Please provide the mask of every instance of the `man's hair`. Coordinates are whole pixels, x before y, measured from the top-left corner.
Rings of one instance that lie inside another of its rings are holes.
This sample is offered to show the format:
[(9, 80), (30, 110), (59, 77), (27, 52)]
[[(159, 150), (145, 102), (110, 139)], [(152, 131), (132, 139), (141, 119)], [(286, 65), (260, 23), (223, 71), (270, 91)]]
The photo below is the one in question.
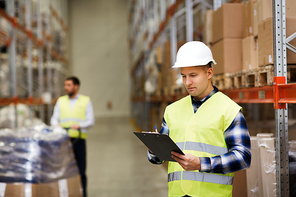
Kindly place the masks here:
[(209, 62), (207, 65), (203, 66), (205, 72), (207, 72), (208, 69), (212, 67), (212, 62)]
[(69, 76), (71, 77), (66, 78), (66, 81), (71, 80), (72, 81), (74, 85), (76, 85), (80, 86), (80, 81), (77, 77), (73, 76)]

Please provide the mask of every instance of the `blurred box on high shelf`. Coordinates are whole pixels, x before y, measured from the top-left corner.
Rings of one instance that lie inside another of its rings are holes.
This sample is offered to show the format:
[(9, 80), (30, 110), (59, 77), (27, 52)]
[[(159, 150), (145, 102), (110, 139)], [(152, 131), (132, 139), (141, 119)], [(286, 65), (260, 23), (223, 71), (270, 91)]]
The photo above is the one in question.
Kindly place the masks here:
[(243, 36), (243, 13), (244, 4), (238, 3), (227, 3), (225, 4), (224, 4), (218, 9), (213, 13), (213, 43), (215, 43), (219, 41), (224, 38), (242, 38)]
[(242, 54), (243, 70), (249, 70), (253, 69), (258, 68), (258, 50), (256, 40), (254, 37), (255, 36), (248, 36), (242, 40)]
[(212, 10), (207, 10), (204, 15), (204, 26), (203, 31), (204, 29), (204, 43), (208, 45), (212, 43), (213, 29), (213, 15), (214, 11)]
[[(273, 18), (269, 18), (259, 23), (258, 40), (258, 65), (261, 66), (269, 65), (274, 64), (273, 51)], [(288, 37), (294, 33), (296, 32), (296, 17), (287, 17), (286, 20), (286, 37)], [(288, 48), (287, 53), (287, 64), (296, 64), (296, 54), (291, 51)], [(296, 41), (295, 39), (290, 42), (293, 46), (296, 46)]]
[(215, 74), (231, 73), (235, 72), (243, 70), (242, 69), (242, 39), (240, 38), (224, 38), (224, 39), (216, 43), (212, 46), (212, 50), (213, 56), (218, 65), (213, 65), (214, 73)]
[(243, 21), (244, 25), (243, 30), (243, 38), (245, 38), (249, 36), (254, 35), (254, 1), (256, 0), (250, 0), (244, 4), (244, 12)]

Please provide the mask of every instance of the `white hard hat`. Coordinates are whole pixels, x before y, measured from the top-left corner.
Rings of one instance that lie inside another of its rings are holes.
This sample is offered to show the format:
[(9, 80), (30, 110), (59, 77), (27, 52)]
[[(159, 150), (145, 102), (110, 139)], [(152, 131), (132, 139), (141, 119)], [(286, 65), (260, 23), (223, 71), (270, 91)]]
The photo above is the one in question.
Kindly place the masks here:
[(177, 53), (176, 60), (176, 61), (172, 68), (188, 67), (197, 66), (201, 66), (206, 65), (211, 62), (215, 65), (216, 63), (213, 58), (212, 53), (208, 46), (207, 46), (203, 43), (199, 41), (192, 41), (186, 43), (180, 47)]

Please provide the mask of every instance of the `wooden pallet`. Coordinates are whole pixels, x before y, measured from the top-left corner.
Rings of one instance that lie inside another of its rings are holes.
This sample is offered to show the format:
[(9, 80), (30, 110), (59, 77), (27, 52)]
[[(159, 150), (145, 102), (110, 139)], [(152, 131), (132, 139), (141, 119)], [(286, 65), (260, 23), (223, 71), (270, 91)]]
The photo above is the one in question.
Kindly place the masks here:
[(258, 80), (256, 82), (255, 87), (268, 86), (274, 85), (273, 84), (274, 70), (274, 66), (272, 65), (267, 65), (269, 66), (260, 67), (258, 71)]
[(247, 87), (246, 86), (246, 71), (239, 71), (234, 73), (233, 73), (231, 77), (233, 82), (233, 88), (238, 89)]
[(221, 90), (226, 89), (233, 89), (233, 81), (231, 77), (232, 75), (232, 73), (225, 73), (223, 74), (219, 74), (215, 75), (212, 77), (212, 81), (213, 85), (214, 85), (219, 89)]
[[(274, 77), (273, 65), (270, 65), (262, 67), (259, 68), (246, 71), (240, 71), (233, 73), (229, 73), (218, 75), (214, 75), (212, 79), (213, 84), (217, 86), (219, 90), (220, 89), (237, 89), (253, 87), (259, 87), (271, 85), (273, 84), (273, 75)], [(296, 65), (295, 67), (295, 72), (296, 70)], [(296, 80), (296, 75), (295, 78)]]
[(269, 86), (273, 84), (273, 82), (274, 70), (273, 65), (266, 65), (268, 66), (263, 66), (258, 68), (246, 71), (245, 72), (245, 87), (249, 88), (250, 87), (256, 87)]

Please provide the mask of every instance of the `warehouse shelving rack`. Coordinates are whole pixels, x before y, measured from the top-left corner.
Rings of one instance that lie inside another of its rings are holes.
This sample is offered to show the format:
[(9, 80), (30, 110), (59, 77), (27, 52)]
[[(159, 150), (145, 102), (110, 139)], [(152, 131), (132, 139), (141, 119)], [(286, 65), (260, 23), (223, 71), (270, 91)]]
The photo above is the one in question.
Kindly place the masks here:
[[(64, 79), (67, 68), (67, 62), (65, 52), (65, 38), (67, 27), (61, 17), (51, 4), (49, 0), (44, 1), (22, 0), (7, 0), (2, 2), (6, 9), (0, 8), (0, 37), (1, 49), (5, 48), (1, 53), (0, 71), (5, 77), (5, 84), (1, 84), (7, 86), (6, 92), (0, 92), (0, 106), (14, 104), (15, 108), (15, 116), (17, 117), (17, 112), (16, 107), (18, 103), (23, 103), (29, 105), (31, 109), (36, 111), (40, 119), (48, 123), (52, 112), (52, 106), (55, 102), (58, 96), (62, 94), (62, 88)], [(7, 58), (7, 65), (4, 66), (2, 57)], [(42, 6), (49, 8), (42, 13)], [(16, 119), (14, 127), (17, 127), (17, 118)], [(60, 36), (53, 33), (59, 32)], [(31, 119), (34, 114), (30, 114)], [(9, 50), (5, 51), (6, 47)], [(47, 114), (44, 113), (47, 109)]]
[[(273, 13), (274, 45), (274, 75), (273, 86), (256, 87), (227, 90), (222, 91), (238, 103), (273, 103), (275, 111), (276, 143), (276, 160), (277, 196), (289, 196), (289, 184), (288, 131), (288, 104), (296, 103), (296, 84), (287, 84), (287, 71), (286, 50), (289, 49), (296, 53), (296, 48), (288, 43), (296, 37), (296, 33), (292, 34), (290, 37), (286, 38), (285, 4), (285, 0), (273, 0)], [(136, 57), (132, 63), (131, 72), (132, 78), (143, 71), (143, 67), (148, 59), (150, 51), (157, 45), (163, 43), (163, 40), (167, 33), (170, 32), (171, 50), (172, 54), (171, 57), (173, 62), (176, 52), (176, 17), (186, 9), (186, 22), (187, 34), (186, 41), (192, 40), (192, 9), (195, 4), (194, 1), (186, 0), (185, 4), (187, 5), (183, 10), (175, 12), (184, 1), (178, 0), (171, 0), (165, 12), (163, 6), (168, 5), (166, 1), (160, 1), (162, 17), (159, 23), (159, 28), (155, 28), (153, 40), (148, 35), (148, 47), (138, 51), (139, 55), (135, 56), (135, 44), (139, 36), (139, 32), (141, 32), (143, 39), (146, 39), (148, 34), (146, 31), (139, 31), (141, 24), (145, 25), (142, 21), (145, 16), (145, 12), (137, 2), (139, 1), (132, 0), (130, 8), (131, 14), (129, 18), (130, 24), (130, 47), (134, 53), (131, 58)], [(149, 109), (160, 103), (170, 103), (185, 95), (183, 94), (177, 94), (170, 96), (155, 96), (149, 97), (142, 95), (133, 96), (132, 101), (133, 105), (132, 114), (136, 120), (136, 124), (142, 129), (149, 129), (149, 123), (145, 124), (149, 118)], [(215, 10), (227, 1), (221, 0), (213, 0), (213, 9)], [(202, 6), (205, 7), (209, 6), (207, 3)], [(133, 109), (138, 109), (135, 114)], [(140, 108), (140, 112), (146, 112), (146, 114), (139, 113)], [(235, 0), (231, 2), (242, 2)], [(144, 5), (146, 1), (141, 1)], [(137, 20), (132, 20), (133, 17)]]

